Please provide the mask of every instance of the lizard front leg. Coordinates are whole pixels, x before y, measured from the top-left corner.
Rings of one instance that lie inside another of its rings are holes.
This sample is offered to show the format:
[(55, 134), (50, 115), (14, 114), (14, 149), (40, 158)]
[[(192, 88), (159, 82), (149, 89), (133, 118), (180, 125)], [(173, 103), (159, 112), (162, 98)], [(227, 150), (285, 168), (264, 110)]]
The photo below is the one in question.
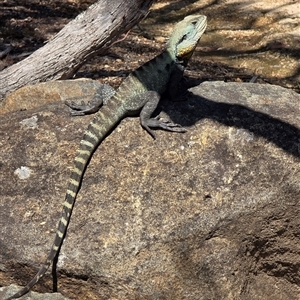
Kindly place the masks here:
[(142, 127), (155, 139), (156, 137), (154, 131), (149, 128), (162, 128), (162, 129), (174, 132), (184, 132), (188, 131), (186, 129), (181, 127), (181, 125), (173, 123), (167, 120), (160, 120), (159, 117), (151, 118), (151, 116), (158, 104), (160, 99), (160, 95), (157, 92), (153, 91), (147, 91), (138, 97), (142, 97), (147, 100), (142, 109), (140, 113), (140, 122)]

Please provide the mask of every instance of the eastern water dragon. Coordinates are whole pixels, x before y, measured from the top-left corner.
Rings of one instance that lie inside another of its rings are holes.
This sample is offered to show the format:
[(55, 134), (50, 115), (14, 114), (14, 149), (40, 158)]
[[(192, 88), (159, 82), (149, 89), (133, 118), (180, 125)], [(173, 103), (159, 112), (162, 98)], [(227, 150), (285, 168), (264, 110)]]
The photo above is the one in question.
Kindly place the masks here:
[[(156, 108), (163, 92), (168, 92), (171, 98), (176, 97), (178, 84), (182, 77), (184, 70), (198, 43), (206, 28), (207, 22), (206, 16), (200, 15), (191, 15), (184, 18), (183, 20), (176, 24), (168, 41), (165, 51), (143, 65), (133, 72), (124, 80), (115, 93), (97, 113), (85, 132), (76, 155), (73, 168), (71, 173), (61, 216), (56, 233), (53, 245), (45, 262), (40, 268), (34, 278), (22, 289), (7, 300), (21, 297), (29, 291), (45, 274), (49, 267), (58, 257), (67, 229), (80, 185), (85, 169), (93, 153), (102, 141), (118, 124), (122, 119), (131, 116), (139, 116), (141, 125), (154, 139), (155, 135), (151, 128), (161, 128), (168, 131), (183, 132), (187, 130), (176, 124), (155, 118), (150, 118)], [(88, 108), (84, 107), (82, 113), (87, 113), (94, 112), (94, 107)], [(81, 107), (72, 107), (78, 110)]]

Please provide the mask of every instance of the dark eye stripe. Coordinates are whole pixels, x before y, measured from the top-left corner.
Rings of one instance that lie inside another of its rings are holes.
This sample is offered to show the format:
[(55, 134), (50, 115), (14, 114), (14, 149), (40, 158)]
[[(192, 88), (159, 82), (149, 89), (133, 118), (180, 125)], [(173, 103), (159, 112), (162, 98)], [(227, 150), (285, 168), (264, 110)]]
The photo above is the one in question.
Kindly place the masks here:
[(182, 43), (180, 42), (184, 41), (187, 37), (186, 33), (185, 35), (183, 35), (181, 39), (180, 38), (179, 43)]

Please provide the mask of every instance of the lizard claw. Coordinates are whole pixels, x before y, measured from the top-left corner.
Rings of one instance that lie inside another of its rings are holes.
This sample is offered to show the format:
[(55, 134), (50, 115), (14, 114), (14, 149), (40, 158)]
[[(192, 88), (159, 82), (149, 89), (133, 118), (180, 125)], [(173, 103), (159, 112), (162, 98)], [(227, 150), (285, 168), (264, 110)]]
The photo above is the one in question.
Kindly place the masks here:
[(155, 136), (150, 128), (162, 128), (162, 129), (174, 132), (185, 132), (188, 130), (184, 128), (179, 124), (173, 123), (171, 121), (164, 119), (158, 119), (158, 117), (155, 118), (152, 118), (148, 120), (147, 120), (146, 124), (142, 124), (142, 125), (155, 139)]
[(185, 132), (188, 130), (184, 128), (179, 124), (173, 123), (167, 120), (162, 120), (161, 122), (160, 120), (159, 127), (169, 131), (178, 132)]

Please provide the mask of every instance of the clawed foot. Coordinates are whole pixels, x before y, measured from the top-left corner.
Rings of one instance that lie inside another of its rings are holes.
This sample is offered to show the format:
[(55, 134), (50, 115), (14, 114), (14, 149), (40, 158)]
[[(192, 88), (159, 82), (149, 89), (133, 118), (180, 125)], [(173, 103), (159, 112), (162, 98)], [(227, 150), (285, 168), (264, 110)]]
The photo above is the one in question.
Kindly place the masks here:
[(92, 101), (85, 104), (82, 100), (81, 105), (79, 105), (74, 102), (73, 101), (69, 103), (70, 102), (65, 101), (65, 104), (69, 107), (70, 107), (72, 111), (70, 112), (72, 116), (82, 116), (88, 114), (92, 114), (98, 111), (102, 105), (102, 102), (96, 102), (96, 103)]
[(149, 128), (161, 128), (168, 131), (183, 133), (187, 131), (187, 129), (183, 128), (180, 124), (172, 123), (171, 121), (164, 119), (160, 119), (160, 117), (158, 116), (154, 118), (152, 118), (150, 119), (142, 122), (142, 127), (147, 130), (150, 135), (155, 139), (156, 137), (154, 132)]

